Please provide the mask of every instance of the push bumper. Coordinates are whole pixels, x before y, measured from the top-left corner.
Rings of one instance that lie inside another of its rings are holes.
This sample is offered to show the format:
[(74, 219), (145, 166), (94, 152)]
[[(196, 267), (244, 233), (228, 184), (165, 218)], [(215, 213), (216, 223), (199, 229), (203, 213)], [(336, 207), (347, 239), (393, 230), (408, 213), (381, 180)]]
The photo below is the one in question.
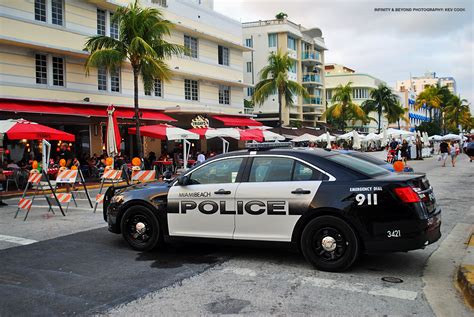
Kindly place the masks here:
[[(389, 238), (386, 236), (364, 242), (365, 246), (367, 252), (388, 252), (407, 251), (426, 248), (424, 247), (435, 242), (441, 237), (440, 226), (441, 228), (441, 213), (439, 210), (436, 214), (429, 218), (420, 222), (414, 223), (409, 226), (405, 223), (393, 223), (380, 225), (379, 230), (383, 230), (388, 228), (388, 231), (394, 228), (400, 228), (401, 233), (400, 237), (395, 237)], [(418, 228), (418, 230), (413, 230), (414, 228)]]

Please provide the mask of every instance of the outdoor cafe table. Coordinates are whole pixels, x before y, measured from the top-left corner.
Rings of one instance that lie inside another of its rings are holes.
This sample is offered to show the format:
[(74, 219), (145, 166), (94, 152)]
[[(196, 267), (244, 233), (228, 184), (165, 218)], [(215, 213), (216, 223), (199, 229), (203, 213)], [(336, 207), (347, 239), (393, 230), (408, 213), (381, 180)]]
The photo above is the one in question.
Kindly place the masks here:
[(158, 160), (160, 161), (156, 161), (152, 164), (154, 165), (158, 167), (159, 167), (161, 175), (162, 174), (163, 174), (165, 166), (169, 166), (173, 165), (173, 161), (171, 160)]

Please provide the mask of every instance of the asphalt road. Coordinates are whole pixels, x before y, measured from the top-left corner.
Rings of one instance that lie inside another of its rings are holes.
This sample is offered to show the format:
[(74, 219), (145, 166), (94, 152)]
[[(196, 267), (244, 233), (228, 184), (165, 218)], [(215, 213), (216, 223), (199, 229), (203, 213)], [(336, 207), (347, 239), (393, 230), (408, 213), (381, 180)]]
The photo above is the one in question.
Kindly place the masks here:
[[(149, 253), (136, 252), (127, 247), (120, 236), (107, 232), (100, 211), (93, 215), (85, 201), (79, 201), (79, 208), (72, 208), (67, 217), (52, 216), (44, 206), (34, 209), (26, 222), (13, 218), (14, 207), (0, 208), (0, 253), (0, 316), (25, 315), (39, 315), (46, 316), (81, 314), (142, 315), (257, 314), (304, 315), (308, 314), (329, 315), (433, 315), (437, 309), (432, 300), (430, 285), (425, 279), (427, 270), (436, 274), (438, 268), (431, 264), (442, 248), (448, 251), (442, 254), (453, 267), (457, 260), (449, 248), (443, 248), (444, 239), (451, 237), (460, 225), (473, 223), (472, 190), (474, 183), (474, 166), (462, 155), (457, 167), (442, 168), (434, 159), (410, 163), (417, 171), (426, 172), (443, 211), (442, 240), (426, 249), (403, 253), (363, 256), (350, 271), (343, 273), (318, 272), (309, 266), (300, 254), (284, 248), (261, 248), (241, 246), (192, 244), (174, 244)], [(439, 276), (449, 282), (440, 286), (444, 294), (454, 294), (448, 305), (456, 316), (472, 316), (457, 296), (450, 276)], [(396, 284), (383, 281), (382, 277), (398, 277), (403, 282)], [(448, 269), (443, 274), (450, 275), (452, 270)]]

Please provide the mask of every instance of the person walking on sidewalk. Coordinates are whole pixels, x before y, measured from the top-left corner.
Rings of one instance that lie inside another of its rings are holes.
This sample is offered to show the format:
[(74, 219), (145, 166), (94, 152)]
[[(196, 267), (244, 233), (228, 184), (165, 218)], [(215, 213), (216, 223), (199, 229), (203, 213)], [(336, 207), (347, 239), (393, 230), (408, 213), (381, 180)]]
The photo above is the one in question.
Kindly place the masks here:
[(440, 144), (440, 152), (441, 160), (443, 163), (442, 167), (445, 167), (446, 162), (448, 155), (450, 151), (449, 150), (449, 144), (445, 141), (443, 140)]
[(453, 142), (450, 147), (450, 154), (451, 158), (452, 166), (455, 167), (455, 164), (457, 156), (459, 153), (459, 148), (456, 142)]

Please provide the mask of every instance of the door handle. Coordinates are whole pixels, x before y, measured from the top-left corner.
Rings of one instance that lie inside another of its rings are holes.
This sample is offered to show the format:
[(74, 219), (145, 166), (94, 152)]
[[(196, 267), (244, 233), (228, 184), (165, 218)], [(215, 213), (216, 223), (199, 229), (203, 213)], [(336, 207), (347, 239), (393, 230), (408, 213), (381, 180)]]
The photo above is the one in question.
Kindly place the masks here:
[(231, 191), (227, 191), (223, 189), (221, 189), (219, 190), (214, 192), (214, 194), (223, 195), (227, 195), (231, 194)]
[(305, 190), (301, 188), (299, 188), (291, 192), (293, 194), (309, 194), (312, 192), (309, 190)]

